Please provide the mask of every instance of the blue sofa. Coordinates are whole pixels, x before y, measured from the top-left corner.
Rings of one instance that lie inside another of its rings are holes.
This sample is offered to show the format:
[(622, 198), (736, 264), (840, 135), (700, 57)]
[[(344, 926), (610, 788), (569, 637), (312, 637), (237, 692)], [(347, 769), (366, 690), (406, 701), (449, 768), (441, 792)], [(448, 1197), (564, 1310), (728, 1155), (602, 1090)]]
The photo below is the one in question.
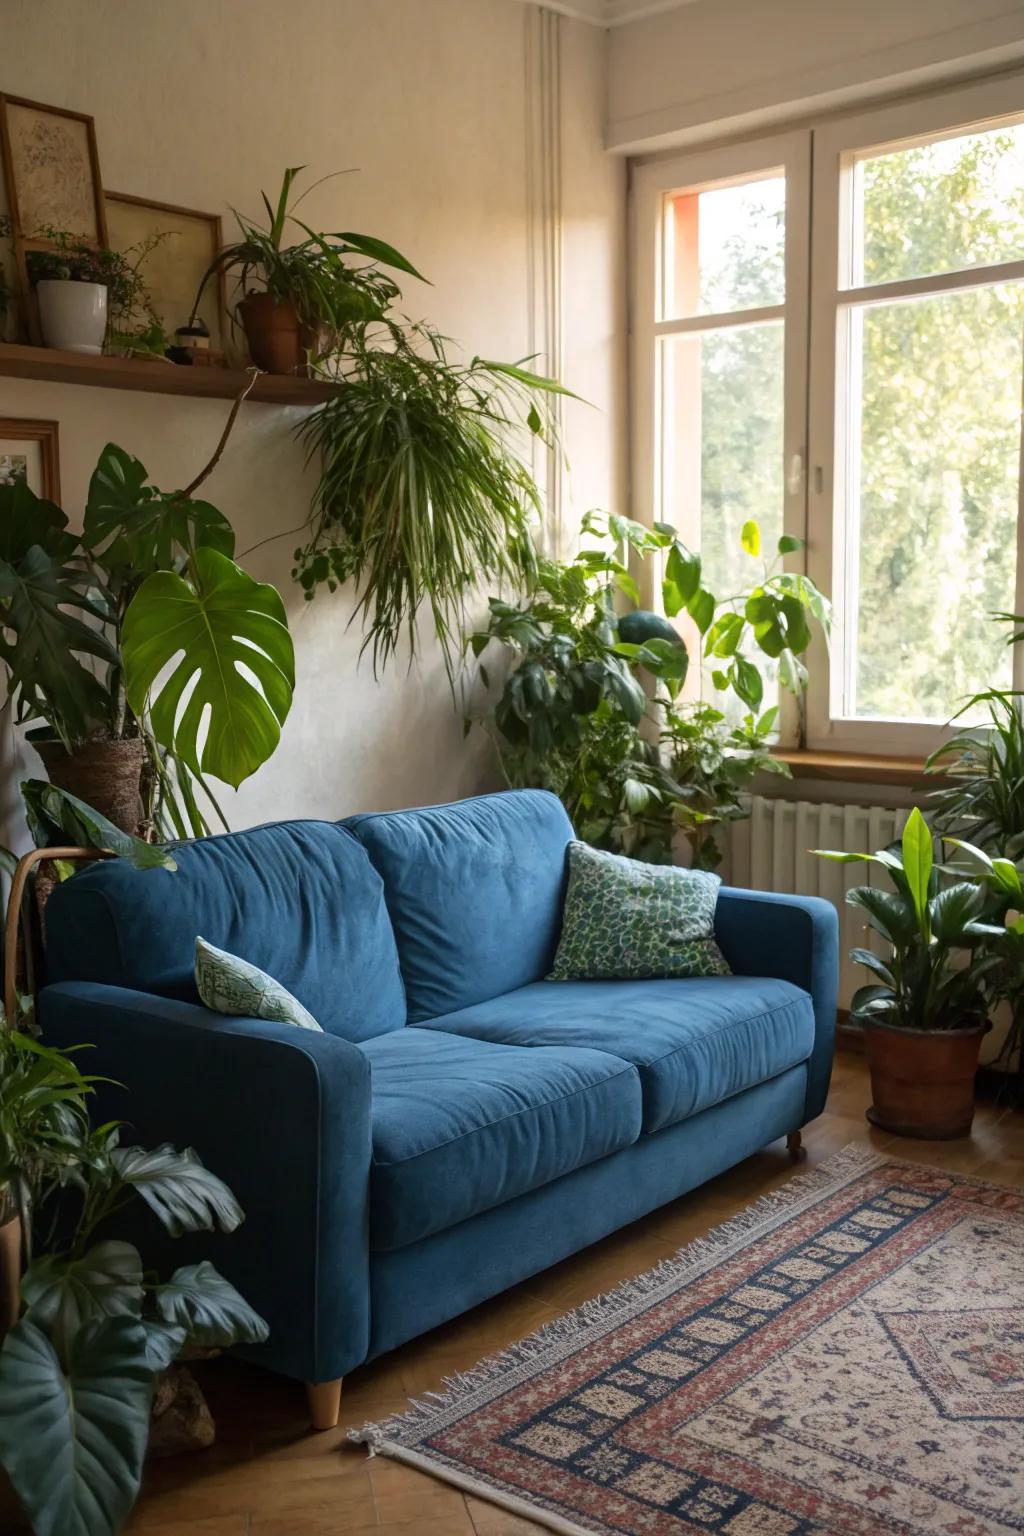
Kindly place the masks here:
[[(54, 892), (47, 909), (48, 984), (39, 997), (44, 1037), (57, 1044), (96, 1042), (89, 1064), (130, 1090), (101, 1107), (130, 1121), (132, 1139), (189, 1145), (236, 1190), (247, 1220), (233, 1236), (205, 1238), (202, 1248), (270, 1322), (270, 1338), (253, 1357), (310, 1385), (314, 1422), (335, 1420), (343, 1375), (693, 1188), (817, 1115), (824, 1106), (832, 1059), (838, 953), (836, 912), (822, 900), (722, 889), (715, 931), (735, 975), (708, 979), (583, 982), (546, 981), (559, 935), (571, 825), (556, 797), (520, 790), (412, 811), (354, 817), (341, 823), (295, 820), (197, 841), (176, 849), (178, 870), (137, 872), (119, 860), (91, 866)], [(263, 967), (290, 989), (323, 1025), (323, 1034), (253, 1019), (223, 1017), (200, 1006), (192, 974), (196, 934)]]

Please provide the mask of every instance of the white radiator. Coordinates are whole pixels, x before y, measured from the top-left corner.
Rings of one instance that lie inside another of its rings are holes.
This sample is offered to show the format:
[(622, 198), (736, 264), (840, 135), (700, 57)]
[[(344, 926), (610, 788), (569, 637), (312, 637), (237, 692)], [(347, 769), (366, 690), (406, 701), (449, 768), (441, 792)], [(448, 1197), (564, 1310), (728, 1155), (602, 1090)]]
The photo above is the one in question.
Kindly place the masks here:
[(872, 863), (841, 864), (816, 857), (810, 850), (819, 849), (853, 852), (873, 852), (899, 838), (910, 811), (904, 809), (822, 804), (754, 796), (749, 820), (733, 823), (724, 875), (729, 882), (740, 887), (820, 896), (832, 902), (840, 915), (840, 955), (839, 1007), (848, 1009), (853, 992), (870, 979), (868, 972), (848, 960), (848, 949), (857, 945), (883, 951), (883, 942), (866, 928), (864, 913), (845, 904), (845, 892), (856, 885), (889, 885), (883, 869)]

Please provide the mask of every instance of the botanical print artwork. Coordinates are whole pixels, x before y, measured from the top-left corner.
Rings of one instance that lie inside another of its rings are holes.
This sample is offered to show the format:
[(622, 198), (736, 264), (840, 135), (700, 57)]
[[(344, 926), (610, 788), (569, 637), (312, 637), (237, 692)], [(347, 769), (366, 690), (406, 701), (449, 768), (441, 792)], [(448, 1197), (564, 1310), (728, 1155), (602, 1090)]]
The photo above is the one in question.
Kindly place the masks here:
[(32, 238), (47, 226), (95, 241), (99, 238), (87, 123), (31, 106), (8, 103), (6, 110), (11, 158), (16, 186), (21, 227), (25, 237)]
[(385, 1424), (368, 1426), (356, 1437), (564, 1532), (657, 1536), (1003, 1536), (1024, 1531), (1024, 1192), (886, 1159), (851, 1147), (831, 1163), (790, 1185), (660, 1268), (569, 1316), (452, 1384), (448, 1394)]

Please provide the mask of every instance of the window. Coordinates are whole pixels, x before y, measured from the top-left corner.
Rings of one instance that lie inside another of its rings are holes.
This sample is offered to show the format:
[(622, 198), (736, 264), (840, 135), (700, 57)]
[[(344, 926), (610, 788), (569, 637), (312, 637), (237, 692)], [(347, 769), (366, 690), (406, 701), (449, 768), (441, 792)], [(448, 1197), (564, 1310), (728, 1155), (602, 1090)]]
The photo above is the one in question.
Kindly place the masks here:
[[(701, 551), (707, 584), (722, 597), (735, 588), (741, 527), (754, 517), (773, 545), (795, 518), (802, 530), (805, 509), (801, 474), (787, 481), (786, 462), (802, 462), (806, 353), (806, 212), (809, 136), (800, 134), (766, 140), (754, 148), (695, 155), (662, 167), (646, 178), (647, 231), (645, 299), (649, 325), (636, 327), (644, 367), (651, 366), (650, 418), (655, 447), (641, 506), (652, 509), (653, 518), (674, 524), (686, 542)], [(687, 690), (711, 686), (693, 667)]]
[(770, 537), (784, 530), (807, 539), (807, 569), (836, 605), (832, 645), (812, 656), (805, 739), (814, 749), (918, 753), (937, 744), (951, 715), (977, 690), (1024, 684), (1024, 661), (991, 614), (1024, 609), (1021, 498), (1021, 407), (1024, 376), (1024, 80), (1004, 79), (831, 122), (814, 130), (642, 167), (637, 171), (635, 304), (638, 506), (675, 523), (705, 557), (711, 585), (724, 591), (735, 578), (738, 528), (755, 516)]

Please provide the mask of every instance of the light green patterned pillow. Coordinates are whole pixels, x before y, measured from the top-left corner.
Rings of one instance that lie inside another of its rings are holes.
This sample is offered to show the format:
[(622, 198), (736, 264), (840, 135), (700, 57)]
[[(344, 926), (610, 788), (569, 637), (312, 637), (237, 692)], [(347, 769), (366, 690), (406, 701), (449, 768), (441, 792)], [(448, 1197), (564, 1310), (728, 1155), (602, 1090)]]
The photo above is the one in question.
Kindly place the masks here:
[(195, 981), (202, 1002), (208, 1007), (223, 1014), (288, 1023), (304, 1029), (323, 1032), (319, 1023), (288, 990), (260, 968), (197, 937), (195, 945)]
[(713, 873), (644, 863), (573, 841), (569, 845), (569, 875), (561, 936), (550, 979), (636, 979), (730, 975), (730, 969), (714, 938), (714, 914), (721, 879)]

